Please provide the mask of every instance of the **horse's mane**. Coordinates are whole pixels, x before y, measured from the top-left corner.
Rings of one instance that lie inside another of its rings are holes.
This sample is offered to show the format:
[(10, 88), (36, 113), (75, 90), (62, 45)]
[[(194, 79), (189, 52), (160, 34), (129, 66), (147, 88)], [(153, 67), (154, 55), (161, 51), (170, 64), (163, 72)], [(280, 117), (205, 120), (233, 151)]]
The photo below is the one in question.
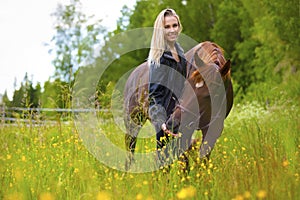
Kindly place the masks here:
[[(203, 42), (194, 47), (194, 53), (197, 53), (200, 59), (205, 63), (212, 63), (216, 64), (219, 68), (220, 69), (222, 69), (226, 62), (226, 60), (224, 56), (224, 49), (217, 44), (213, 42), (209, 41), (204, 41), (206, 42)], [(198, 77), (200, 73), (196, 70), (192, 76), (194, 79), (198, 79), (199, 81), (199, 77)], [(222, 78), (225, 79), (230, 78), (230, 71)]]
[(205, 41), (207, 42), (200, 43), (200, 47), (198, 55), (205, 63), (213, 63), (217, 64), (220, 68), (226, 63), (226, 59), (224, 57), (224, 50), (220, 46), (215, 43), (209, 41)]

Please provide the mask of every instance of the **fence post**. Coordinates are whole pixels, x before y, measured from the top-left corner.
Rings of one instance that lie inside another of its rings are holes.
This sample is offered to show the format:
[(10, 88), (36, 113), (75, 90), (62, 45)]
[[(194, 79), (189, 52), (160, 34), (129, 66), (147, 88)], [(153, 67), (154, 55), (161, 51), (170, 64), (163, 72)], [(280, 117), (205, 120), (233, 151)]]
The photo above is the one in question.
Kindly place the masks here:
[(5, 121), (5, 103), (3, 103), (1, 107), (1, 123), (4, 127)]

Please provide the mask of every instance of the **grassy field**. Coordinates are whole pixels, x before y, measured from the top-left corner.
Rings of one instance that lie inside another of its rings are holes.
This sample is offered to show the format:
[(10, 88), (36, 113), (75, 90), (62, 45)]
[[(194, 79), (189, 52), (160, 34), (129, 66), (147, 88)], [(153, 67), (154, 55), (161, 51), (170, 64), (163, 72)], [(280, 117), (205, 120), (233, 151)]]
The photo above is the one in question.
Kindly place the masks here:
[[(276, 103), (269, 107), (262, 106), (254, 101), (242, 105), (236, 104), (225, 122), (225, 128), (214, 149), (208, 166), (198, 165), (191, 158), (191, 172), (186, 176), (179, 171), (179, 163), (174, 163), (168, 173), (160, 171), (136, 174), (124, 172), (112, 169), (104, 165), (91, 155), (84, 145), (74, 125), (60, 123), (49, 125), (37, 126), (20, 123), (13, 126), (0, 125), (0, 178), (1, 184), (0, 199), (35, 199), (46, 200), (61, 199), (65, 200), (104, 199), (211, 199), (234, 199), (238, 200), (245, 199), (300, 199), (300, 141), (299, 137), (300, 129), (300, 107), (292, 102)], [(155, 149), (155, 144), (153, 138), (138, 140), (138, 149)], [(105, 132), (113, 134), (119, 131), (112, 121), (107, 120), (102, 128)], [(112, 137), (117, 145), (124, 146), (120, 133), (118, 137)]]

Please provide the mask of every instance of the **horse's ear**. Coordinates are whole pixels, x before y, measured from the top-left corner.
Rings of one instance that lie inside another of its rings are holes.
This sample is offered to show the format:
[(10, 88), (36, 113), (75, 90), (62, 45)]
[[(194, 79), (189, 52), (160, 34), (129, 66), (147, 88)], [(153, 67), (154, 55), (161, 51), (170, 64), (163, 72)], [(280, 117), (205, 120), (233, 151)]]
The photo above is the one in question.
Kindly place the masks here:
[(226, 75), (227, 75), (231, 68), (231, 61), (229, 60), (228, 59), (222, 68), (221, 68), (220, 72), (222, 77)]
[(205, 65), (204, 61), (198, 56), (197, 51), (194, 55), (195, 61), (197, 67), (201, 67)]

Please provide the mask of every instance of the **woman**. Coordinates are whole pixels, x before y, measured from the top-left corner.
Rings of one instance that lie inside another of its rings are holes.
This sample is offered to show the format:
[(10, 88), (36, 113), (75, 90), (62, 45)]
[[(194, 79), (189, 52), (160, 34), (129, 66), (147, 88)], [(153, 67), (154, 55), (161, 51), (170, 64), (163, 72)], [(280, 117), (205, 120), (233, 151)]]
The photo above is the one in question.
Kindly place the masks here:
[(166, 121), (173, 111), (177, 103), (183, 89), (184, 83), (186, 76), (186, 61), (183, 50), (177, 41), (178, 36), (182, 30), (182, 26), (179, 17), (173, 9), (165, 9), (160, 12), (155, 21), (150, 50), (148, 58), (148, 65), (150, 66), (149, 75), (149, 114), (156, 131), (157, 149), (160, 149), (165, 146), (169, 139), (168, 132), (170, 131), (174, 133), (178, 132), (177, 128), (173, 129), (172, 124), (165, 124)]

